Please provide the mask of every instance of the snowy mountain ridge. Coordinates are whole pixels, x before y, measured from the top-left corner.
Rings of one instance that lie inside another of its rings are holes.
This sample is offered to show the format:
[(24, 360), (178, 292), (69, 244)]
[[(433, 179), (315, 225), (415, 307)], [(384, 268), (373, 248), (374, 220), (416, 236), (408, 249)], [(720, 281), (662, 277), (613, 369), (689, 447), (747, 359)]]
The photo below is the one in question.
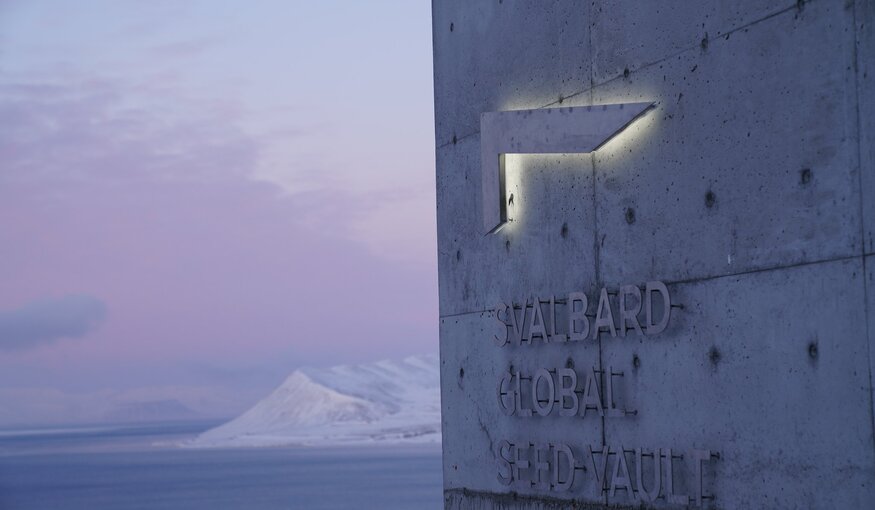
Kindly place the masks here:
[(439, 361), (436, 355), (411, 356), (401, 361), (383, 361), (361, 365), (344, 365), (325, 369), (303, 368), (295, 371), (273, 392), (239, 417), (202, 434), (186, 446), (202, 447), (352, 444), (380, 442), (440, 442), (440, 408)]

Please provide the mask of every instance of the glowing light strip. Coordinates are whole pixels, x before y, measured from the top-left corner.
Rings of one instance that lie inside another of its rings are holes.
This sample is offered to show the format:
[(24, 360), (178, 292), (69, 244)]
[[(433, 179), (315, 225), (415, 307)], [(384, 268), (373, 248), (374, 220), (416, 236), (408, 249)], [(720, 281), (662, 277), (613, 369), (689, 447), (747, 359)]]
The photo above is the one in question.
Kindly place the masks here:
[(486, 234), (498, 232), (507, 222), (507, 205), (504, 154), (588, 153), (595, 151), (655, 105), (649, 102), (596, 106), (490, 112), (481, 114), (481, 157), (483, 224)]

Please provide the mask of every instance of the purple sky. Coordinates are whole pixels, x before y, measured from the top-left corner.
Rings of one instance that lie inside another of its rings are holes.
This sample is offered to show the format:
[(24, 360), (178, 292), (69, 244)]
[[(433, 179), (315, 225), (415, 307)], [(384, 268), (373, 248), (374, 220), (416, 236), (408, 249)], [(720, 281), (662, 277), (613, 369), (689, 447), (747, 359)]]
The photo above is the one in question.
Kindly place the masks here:
[(0, 379), (0, 423), (72, 419), (70, 401), (86, 409), (98, 394), (123, 399), (177, 398), (207, 414), (232, 412), (268, 390), (299, 365), (323, 366), (437, 352), (437, 307), (430, 6), (428, 1), (286, 1), (236, 2), (0, 0)]

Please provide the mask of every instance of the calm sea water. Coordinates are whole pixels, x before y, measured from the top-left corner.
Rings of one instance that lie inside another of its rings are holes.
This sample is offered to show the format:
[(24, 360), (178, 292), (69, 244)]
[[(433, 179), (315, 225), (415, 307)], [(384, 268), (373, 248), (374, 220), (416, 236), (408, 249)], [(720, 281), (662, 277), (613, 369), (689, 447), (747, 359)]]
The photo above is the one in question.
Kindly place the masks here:
[(214, 423), (186, 423), (142, 426), (103, 426), (30, 430), (0, 430), (0, 510), (36, 510), (221, 509), (374, 509), (389, 510), (442, 508), (440, 446), (407, 447), (306, 448), (280, 448), (201, 450), (183, 449), (173, 446), (179, 440), (196, 435)]

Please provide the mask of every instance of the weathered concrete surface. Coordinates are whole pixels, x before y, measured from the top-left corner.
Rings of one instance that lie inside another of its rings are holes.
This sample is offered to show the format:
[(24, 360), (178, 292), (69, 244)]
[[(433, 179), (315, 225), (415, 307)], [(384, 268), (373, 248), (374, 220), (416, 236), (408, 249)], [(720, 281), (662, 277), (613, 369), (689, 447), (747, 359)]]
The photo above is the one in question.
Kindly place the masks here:
[[(528, 101), (536, 101), (535, 107), (576, 92), (583, 82), (589, 82), (591, 56), (587, 26), (587, 11), (576, 1), (541, 2), (447, 0), (433, 2), (434, 64), (435, 68), (436, 130), (437, 146), (443, 146), (479, 132), (480, 112), (522, 108)], [(539, 45), (532, 45), (532, 34), (537, 34)]]
[[(440, 304), (441, 316), (491, 309), (501, 300), (523, 301), (531, 292), (567, 292), (589, 284), (580, 270), (594, 265), (594, 237), (590, 226), (594, 221), (591, 157), (587, 155), (507, 155), (508, 194), (514, 201), (508, 210), (511, 221), (499, 236), (483, 236), (480, 202), (480, 155), (479, 134), (439, 150), (437, 163), (453, 172), (439, 172), (436, 179), (438, 188), (442, 190), (438, 203), (438, 214), (444, 226), (438, 232)], [(554, 263), (559, 259), (568, 263), (560, 265)], [(535, 227), (549, 224), (549, 229)]]
[(670, 0), (658, 2), (639, 2), (633, 6), (627, 3), (608, 1), (595, 2), (591, 11), (590, 25), (593, 35), (593, 68), (592, 72), (594, 83), (600, 84), (623, 75), (626, 69), (634, 72), (649, 65), (657, 64), (668, 57), (693, 49), (698, 49), (735, 31), (742, 30), (752, 24), (789, 10), (805, 10), (797, 2), (785, 0), (738, 0), (730, 2)]
[[(446, 508), (569, 508), (632, 503), (622, 491), (612, 498), (600, 493), (590, 474), (568, 494), (499, 482), (495, 444), (498, 440), (719, 450), (722, 455), (704, 472), (706, 490), (715, 496), (705, 508), (875, 508), (875, 455), (872, 378), (875, 335), (874, 261), (875, 227), (875, 2), (861, 0), (642, 2), (592, 1), (434, 0), (434, 32), (438, 223), (444, 453)], [(486, 111), (564, 106), (656, 100), (658, 108), (593, 155), (513, 156), (507, 163), (512, 224), (494, 236), (481, 235), (479, 115)], [(531, 347), (497, 347), (491, 340), (498, 324), (491, 310), (500, 301), (520, 303), (533, 294), (556, 295), (648, 281), (668, 282), (676, 304), (669, 329), (657, 336)], [(501, 414), (495, 390), (503, 370), (564, 366), (568, 361), (623, 371), (622, 398), (637, 401), (635, 417), (570, 421), (551, 416), (520, 419)], [(689, 477), (678, 476), (676, 491), (686, 493)]]
[[(595, 154), (599, 234), (602, 238), (600, 276), (607, 282), (691, 279), (861, 254), (861, 239), (854, 66), (853, 13), (834, 0), (809, 4), (802, 12), (789, 11), (710, 43), (706, 51), (697, 48), (594, 90), (594, 103), (632, 101), (635, 96), (658, 96), (659, 108), (639, 128), (641, 134), (629, 133)], [(627, 223), (625, 209), (635, 209), (635, 223)], [(654, 240), (639, 250), (643, 239)]]
[[(555, 498), (524, 496), (516, 493), (499, 495), (465, 490), (447, 490), (445, 494), (445, 510), (451, 510), (510, 509), (524, 508), (528, 510), (566, 510), (570, 508), (577, 510), (597, 510), (605, 507), (601, 504), (591, 504), (583, 502), (575, 502), (569, 508), (569, 501)], [(627, 506), (612, 506), (613, 509), (632, 508)]]
[(858, 97), (859, 147), (860, 151), (861, 185), (862, 192), (863, 222), (863, 236), (866, 253), (875, 253), (875, 193), (870, 192), (875, 188), (875, 118), (875, 21), (875, 1), (855, 1), (857, 89)]
[[(444, 443), (444, 485), (446, 489), (465, 489), (489, 492), (501, 492), (505, 487), (498, 482), (495, 459), (487, 446), (502, 440), (522, 440), (540, 443), (554, 441), (560, 437), (573, 437), (582, 444), (600, 444), (603, 436), (603, 421), (595, 414), (578, 419), (563, 419), (535, 416), (523, 418), (505, 416), (498, 405), (497, 384), (503, 372), (517, 370), (530, 374), (539, 367), (566, 366), (569, 360), (578, 368), (589, 366), (600, 367), (598, 344), (593, 342), (585, 345), (567, 344), (553, 344), (550, 349), (508, 346), (500, 349), (490, 340), (497, 331), (494, 314), (490, 312), (441, 318), (442, 433), (453, 440)], [(590, 483), (585, 489), (593, 489)]]
[[(720, 508), (864, 508), (875, 499), (868, 354), (863, 268), (859, 257), (846, 260), (719, 278), (672, 286), (673, 301), (680, 305), (664, 338), (603, 339), (603, 364), (625, 373), (626, 392), (633, 397), (638, 416), (612, 421), (606, 431), (607, 444), (641, 445), (648, 449), (662, 444), (721, 450), (721, 460), (713, 462), (713, 479), (708, 481)], [(679, 493), (692, 494), (692, 488), (678, 485)], [(629, 503), (625, 493), (610, 502)]]
[(875, 315), (875, 285), (875, 255), (870, 255), (865, 258), (865, 268), (866, 276), (865, 281), (866, 303), (868, 314), (867, 326), (869, 351), (868, 355), (870, 367), (869, 373), (870, 381), (870, 392), (872, 400), (872, 404), (870, 408), (873, 427), (875, 430), (875, 351)]

